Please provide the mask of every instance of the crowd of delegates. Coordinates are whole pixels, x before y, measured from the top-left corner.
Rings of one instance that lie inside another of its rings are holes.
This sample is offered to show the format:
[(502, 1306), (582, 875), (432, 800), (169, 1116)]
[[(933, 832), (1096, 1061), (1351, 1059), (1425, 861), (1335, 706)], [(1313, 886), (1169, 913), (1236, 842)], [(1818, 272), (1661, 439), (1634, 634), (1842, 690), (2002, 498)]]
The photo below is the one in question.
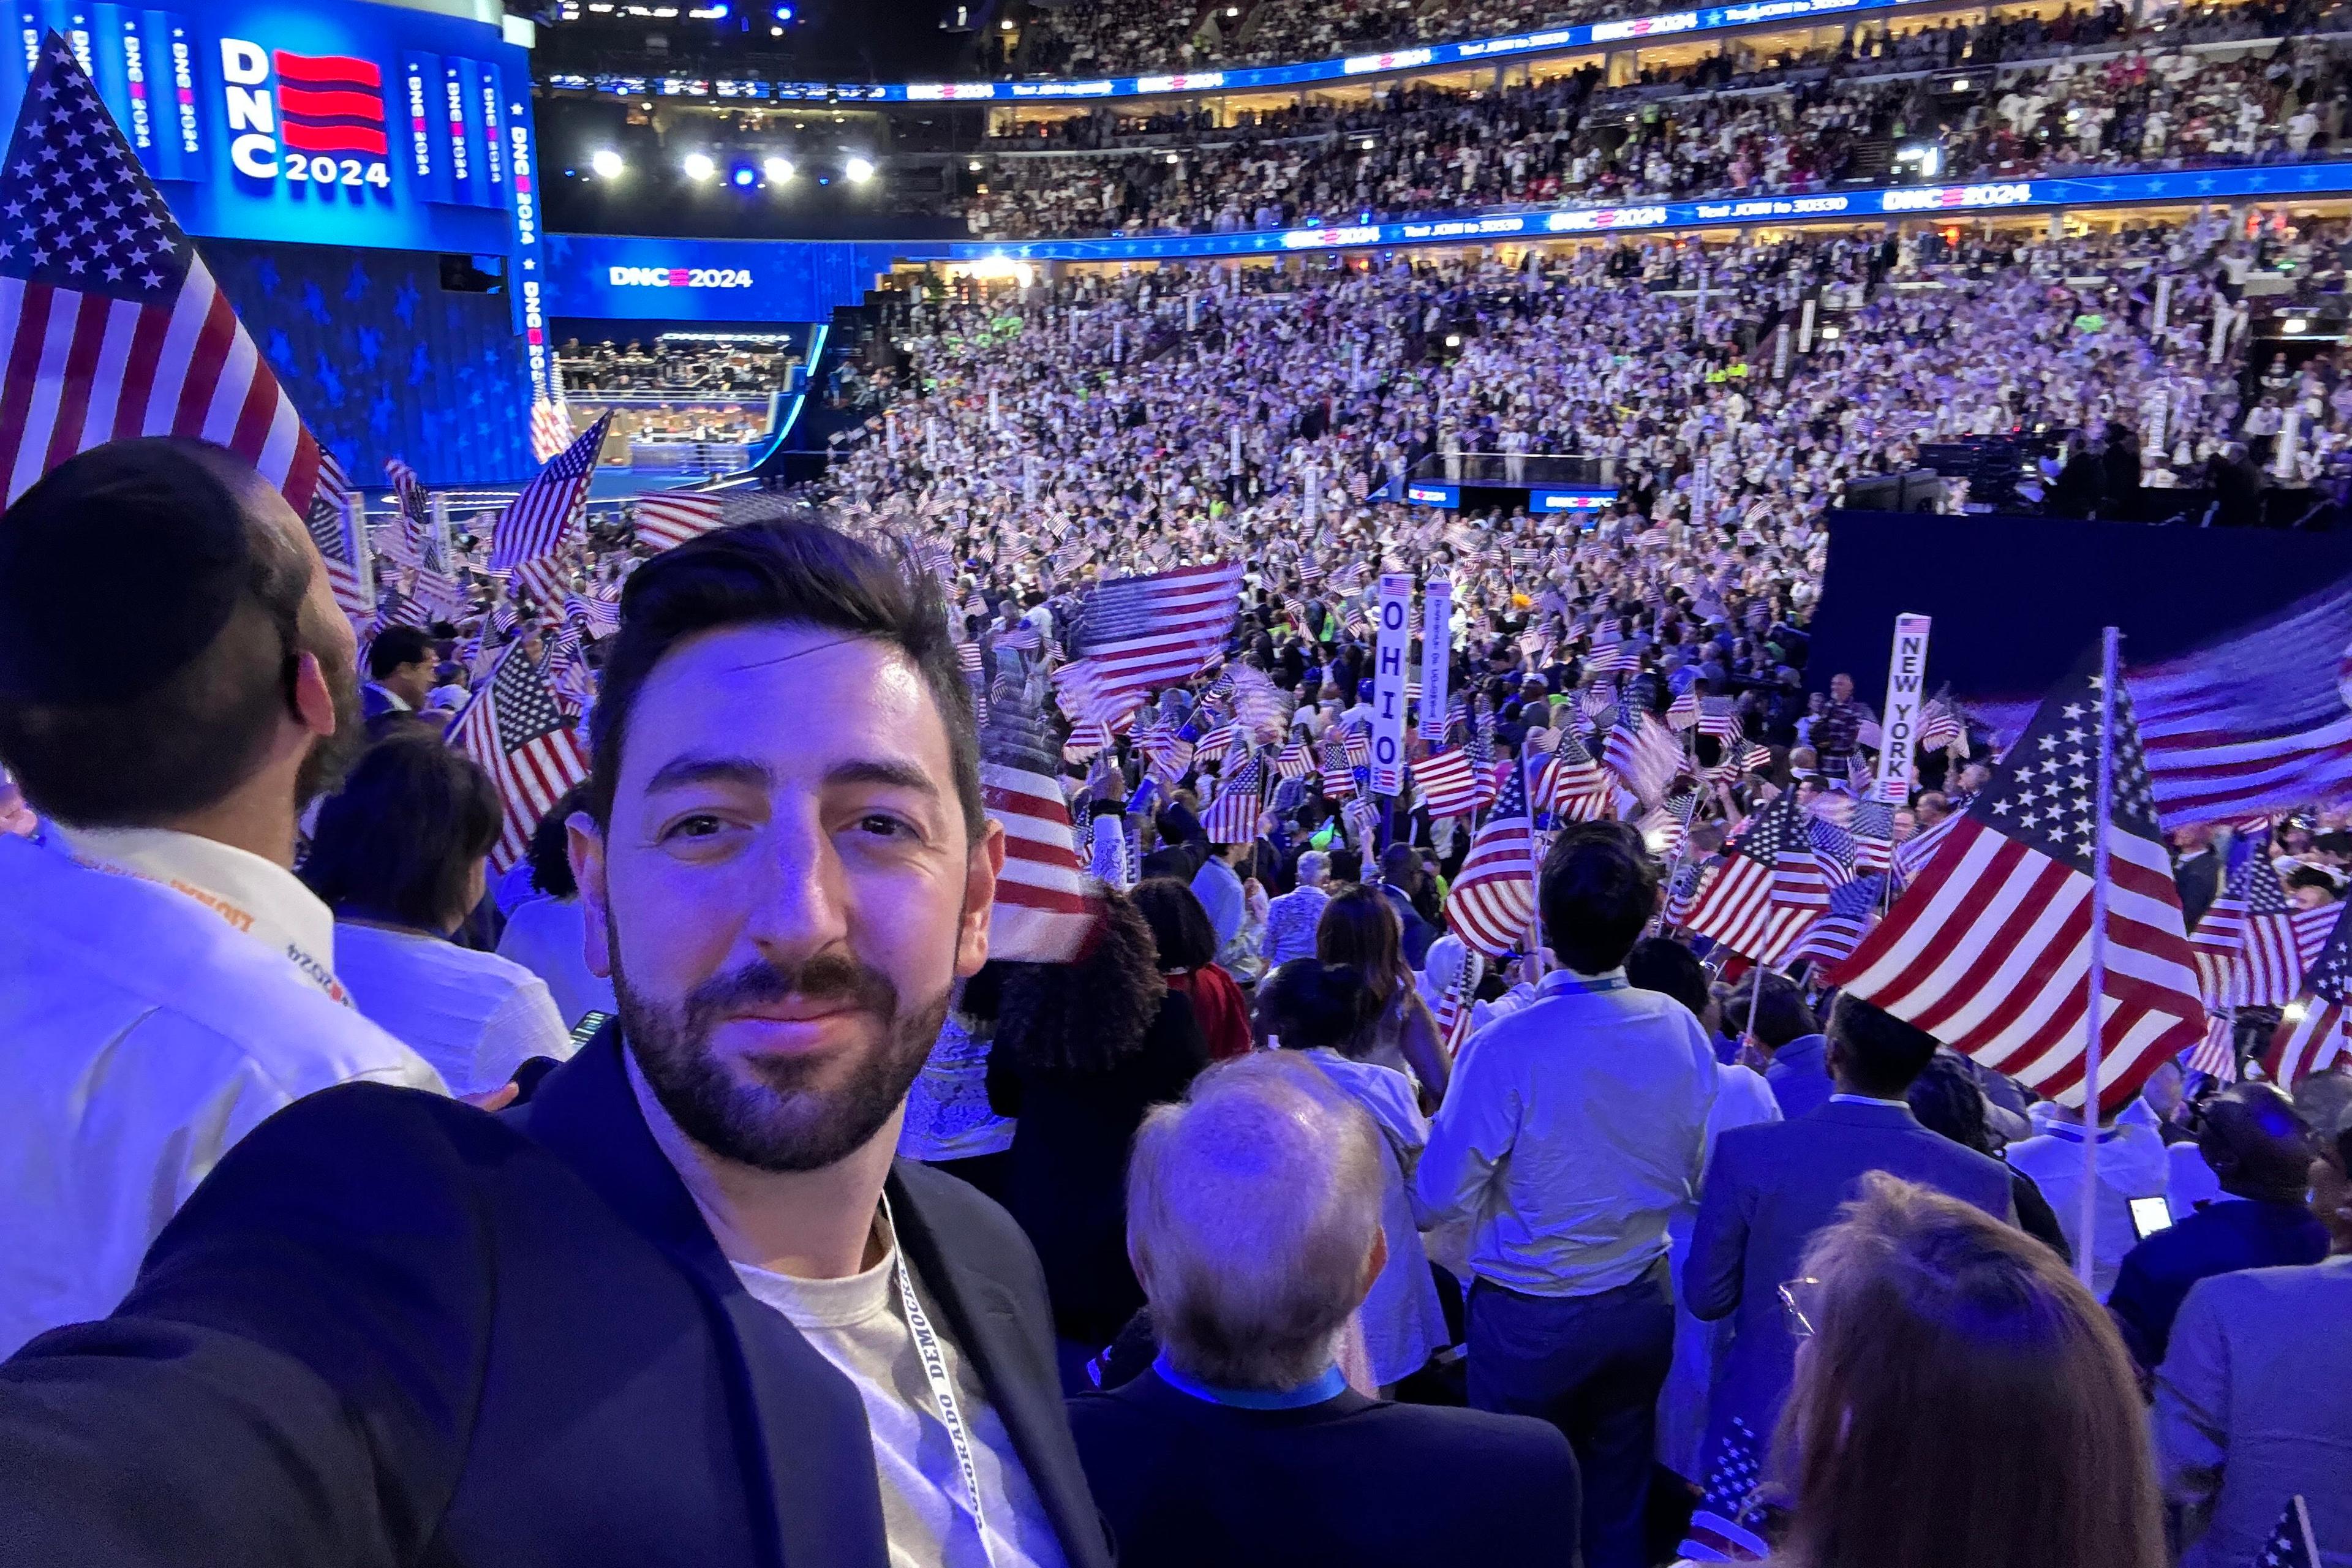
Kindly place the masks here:
[(568, 338), (557, 352), (558, 367), (567, 387), (572, 390), (614, 392), (672, 391), (763, 394), (785, 385), (799, 357), (788, 349), (687, 342), (665, 336), (656, 339), (650, 350), (635, 339), (621, 344), (609, 340), (584, 345), (576, 338)]
[[(1859, 178), (1972, 180), (2134, 169), (2170, 169), (2325, 156), (2341, 136), (2346, 109), (2343, 52), (2313, 35), (2233, 59), (2206, 57), (2171, 32), (2084, 38), (2034, 19), (1925, 26), (1812, 54), (1763, 57), (1734, 46), (1692, 67), (1648, 71), (1636, 83), (1604, 89), (1598, 67), (1530, 84), (1475, 90), (1410, 85), (1379, 94), (1364, 108), (1308, 107), (1247, 116), (1232, 128), (1185, 127), (1182, 115), (1150, 114), (1136, 123), (1149, 148), (1090, 156), (1001, 155), (986, 161), (964, 216), (973, 234), (1010, 239), (1102, 231), (1218, 232), (1394, 218), (1494, 206), (1811, 192)], [(1962, 62), (1994, 68), (1966, 97), (1940, 96), (1930, 73)], [(1047, 145), (1101, 143), (1102, 127), (1080, 120), (1092, 132)], [(2252, 28), (2257, 19), (2235, 15), (2214, 25)]]
[[(1025, 32), (1012, 65), (1024, 74), (1117, 74), (1311, 61), (1424, 44), (1494, 37), (1532, 29), (1653, 14), (1666, 8), (1637, 0), (1560, 0), (1530, 9), (1487, 0), (1347, 0), (1338, 5), (1307, 0), (1259, 0), (1255, 5), (1151, 7), (1129, 0), (1075, 0)], [(2253, 5), (2215, 4), (2179, 7), (2151, 18), (2178, 41), (2197, 42), (2233, 37), (2282, 37), (2324, 26), (2335, 7), (2319, 0), (2261, 0)], [(2112, 5), (2075, 6), (2069, 3), (2053, 16), (2021, 18), (2016, 25), (2040, 36), (2093, 45), (2125, 35), (2135, 25), (2133, 8)]]
[[(1594, 245), (1504, 261), (1336, 258), (1010, 284), (938, 280), (894, 322), (881, 407), (804, 495), (830, 521), (747, 522), (661, 553), (598, 528), (514, 617), (476, 539), (456, 541), (465, 601), (446, 621), (375, 626), (363, 660), (282, 504), (214, 452), (131, 442), (74, 458), (0, 516), (0, 754), (29, 801), (0, 842), (0, 1140), (14, 1176), (0, 1246), (0, 1517), (34, 1560), (623, 1560), (1106, 1563), (1098, 1510), (1126, 1563), (1562, 1562), (1638, 1568), (1728, 1525), (1813, 1568), (2158, 1568), (2169, 1504), (2200, 1568), (2252, 1562), (2289, 1497), (2304, 1495), (2330, 1568), (2352, 1563), (2352, 1358), (2327, 1334), (2352, 1288), (2347, 1076), (2224, 1088), (2165, 1068), (2093, 1131), (1883, 1012), (1780, 973), (1725, 985), (1673, 912), (1728, 831), (1784, 792), (1834, 817), (1876, 730), (1850, 678), (1806, 668), (1832, 505), (1935, 438), (2040, 427), (2092, 433), (2118, 485), (2246, 461), (2235, 283), (2319, 237), (2255, 214), (2178, 227)], [(1695, 722), (1652, 783), (1554, 836), (1537, 889), (1544, 941), (1473, 983), (1446, 905), (1470, 833), (1409, 787), (1387, 831), (1358, 809), (1347, 738), (1370, 717), (1366, 589), (1386, 570), (1454, 584), (1458, 738), (1506, 759), (1601, 741), (1617, 715), (1724, 702), (1746, 741)], [(1119, 732), (1054, 709), (1047, 661), (1085, 648), (1084, 590), (1101, 580), (1217, 558), (1244, 564), (1240, 606), (1214, 668), (1159, 687)], [(980, 765), (1041, 742), (1060, 762), (1094, 907), (1067, 963), (991, 959)], [(513, 623), (588, 734), (593, 771), (493, 882), (499, 792), (443, 733)], [(1376, 496), (1416, 463), (1583, 456), (1619, 498), (1587, 522), (1444, 514)], [(2341, 896), (2352, 811), (2321, 801), (2277, 834), (2299, 900)], [(1244, 761), (1226, 725), (1301, 755), (1234, 843), (1202, 826)], [(1934, 826), (1991, 776), (1983, 731), (1928, 762), (1896, 837)], [(2210, 903), (2229, 842), (2180, 835), (2183, 903)], [(2179, 1223), (2137, 1246), (2131, 1200), (2157, 1199)], [(2096, 1164), (2096, 1242), (2081, 1235), (2086, 1136)], [(499, 1116), (369, 1087), (446, 1089)]]

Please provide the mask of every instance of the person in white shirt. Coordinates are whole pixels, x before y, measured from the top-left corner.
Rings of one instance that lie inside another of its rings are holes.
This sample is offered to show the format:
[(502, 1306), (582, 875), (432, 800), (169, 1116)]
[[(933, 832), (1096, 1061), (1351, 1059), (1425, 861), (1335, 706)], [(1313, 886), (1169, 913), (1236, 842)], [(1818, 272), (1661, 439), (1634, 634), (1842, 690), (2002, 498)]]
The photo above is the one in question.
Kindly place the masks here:
[(0, 756), (44, 823), (34, 838), (0, 835), (0, 1354), (52, 1328), (106, 1315), (129, 1289), (151, 1241), (232, 1144), (294, 1099), (353, 1079), (442, 1089), (432, 1066), (355, 1010), (337, 973), (332, 916), (291, 874), (299, 808), (337, 775), (361, 734), (352, 630), (333, 602), (315, 544), (282, 495), (226, 450), (186, 440), (138, 439), (94, 447), (59, 465), (0, 515)]
[(534, 896), (517, 905), (509, 914), (496, 950), (499, 956), (521, 965), (543, 981), (567, 1029), (577, 1029), (592, 1012), (614, 1017), (618, 1007), (610, 979), (590, 971), (585, 959), (585, 914), (566, 852), (565, 824), (585, 799), (584, 786), (576, 786), (558, 800), (534, 832), (525, 856)]
[(1576, 1451), (1584, 1483), (1583, 1554), (1589, 1568), (1644, 1568), (1644, 1508), (1653, 1460), (1655, 1403), (1670, 1365), (1675, 1321), (1667, 1258), (1667, 1222), (1696, 1200), (1708, 1120), (1717, 1096), (1718, 1067), (1700, 1023), (1673, 997), (1630, 988), (1622, 966), (1654, 910), (1658, 869), (1623, 823), (1572, 825), (1555, 842), (1539, 874), (1538, 908), (1548, 949), (1563, 967), (1542, 976), (1532, 1003), (1486, 1026), (1465, 1044), (1417, 1173), (1418, 1193), (1433, 1215), (1473, 1217), (1468, 1327), (1470, 1405), (1478, 1409), (1543, 1415), (1563, 1430)]
[[(2095, 1131), (2097, 1193), (2091, 1285), (2103, 1300), (2113, 1286), (2123, 1258), (2139, 1240), (2129, 1208), (2133, 1199), (2167, 1196), (2174, 1170), (2160, 1134), (2145, 1123), (2117, 1119)], [(2034, 1107), (2038, 1135), (2010, 1144), (2003, 1153), (2008, 1164), (2033, 1180), (2050, 1205), (2075, 1257), (2084, 1254), (2081, 1228), (2085, 1134), (2078, 1112), (2053, 1104)]]
[(573, 1044), (543, 982), (516, 963), (448, 940), (484, 897), (487, 856), (499, 837), (504, 806), (489, 776), (477, 763), (427, 734), (405, 733), (381, 740), (362, 756), (344, 787), (325, 802), (301, 875), (335, 912), (341, 973), (361, 1010), (425, 1056), (456, 1091), (476, 1095), (498, 1089), (531, 1058), (568, 1058)]

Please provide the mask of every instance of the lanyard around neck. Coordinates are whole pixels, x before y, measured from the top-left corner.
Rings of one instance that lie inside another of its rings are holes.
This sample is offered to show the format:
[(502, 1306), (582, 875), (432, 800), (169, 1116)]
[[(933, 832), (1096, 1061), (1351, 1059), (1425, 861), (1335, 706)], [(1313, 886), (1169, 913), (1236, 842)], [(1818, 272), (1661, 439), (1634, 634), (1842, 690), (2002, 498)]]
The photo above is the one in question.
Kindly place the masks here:
[(943, 1342), (931, 1325), (916, 1292), (901, 1233), (896, 1226), (887, 1194), (882, 1198), (883, 1219), (890, 1233), (894, 1261), (894, 1276), (901, 1303), (935, 1406), (950, 1442), (983, 1556), (994, 1562), (987, 1531), (973, 1445), (945, 1360)]

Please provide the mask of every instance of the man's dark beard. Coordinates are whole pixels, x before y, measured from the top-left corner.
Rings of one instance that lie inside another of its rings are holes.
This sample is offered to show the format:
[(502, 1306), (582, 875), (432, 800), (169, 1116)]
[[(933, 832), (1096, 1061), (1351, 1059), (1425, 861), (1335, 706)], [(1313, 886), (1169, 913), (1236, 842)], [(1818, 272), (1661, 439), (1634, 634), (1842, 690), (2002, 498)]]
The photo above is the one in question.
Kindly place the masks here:
[(344, 659), (320, 638), (305, 635), (300, 648), (314, 654), (332, 699), (336, 725), (332, 734), (316, 739), (297, 771), (295, 804), (298, 814), (322, 795), (338, 788), (368, 742), (355, 662)]
[[(899, 1106), (936, 1040), (949, 1007), (950, 987), (910, 1011), (902, 1011), (896, 989), (886, 977), (842, 954), (824, 954), (793, 971), (761, 963), (721, 974), (693, 987), (677, 1014), (653, 1005), (632, 989), (619, 962), (620, 942), (608, 911), (607, 923), (614, 987), (625, 1041), (658, 1101), (679, 1128), (702, 1147), (739, 1163), (773, 1172), (811, 1171), (834, 1164), (867, 1142)], [(724, 1015), (741, 1005), (795, 997), (810, 1002), (845, 1001), (882, 1021), (882, 1043), (850, 1067), (847, 1083), (832, 1091), (809, 1087), (820, 1064), (799, 1058), (770, 1058), (748, 1063), (760, 1082), (740, 1084), (709, 1058), (709, 1036)]]

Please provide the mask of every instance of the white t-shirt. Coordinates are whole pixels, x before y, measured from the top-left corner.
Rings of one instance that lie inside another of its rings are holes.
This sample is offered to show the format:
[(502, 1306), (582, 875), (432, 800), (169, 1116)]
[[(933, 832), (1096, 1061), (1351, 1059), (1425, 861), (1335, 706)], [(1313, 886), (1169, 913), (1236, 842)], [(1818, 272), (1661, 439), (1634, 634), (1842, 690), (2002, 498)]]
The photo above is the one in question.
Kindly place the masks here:
[(525, 1059), (537, 1055), (566, 1059), (575, 1048), (543, 981), (516, 963), (440, 939), (345, 921), (334, 928), (337, 971), (361, 1012), (430, 1061), (457, 1095), (478, 1094), (504, 1084)]
[(850, 1278), (819, 1280), (789, 1277), (740, 1262), (731, 1264), (749, 1293), (791, 1322), (814, 1349), (854, 1384), (864, 1405), (873, 1442), (891, 1568), (1054, 1568), (1065, 1561), (1053, 1526), (977, 1373), (947, 1335), (932, 1294), (917, 1282), (919, 1300), (940, 1342), (979, 1476), (987, 1534), (985, 1549), (964, 1497), (961, 1470), (907, 1321), (896, 1280), (894, 1238), (877, 1215), (883, 1256), (876, 1265)]
[(538, 975), (545, 983), (566, 1028), (576, 1026), (588, 1011), (618, 1012), (611, 980), (593, 973), (584, 958), (584, 910), (579, 900), (541, 896), (522, 903), (509, 914), (496, 952)]

